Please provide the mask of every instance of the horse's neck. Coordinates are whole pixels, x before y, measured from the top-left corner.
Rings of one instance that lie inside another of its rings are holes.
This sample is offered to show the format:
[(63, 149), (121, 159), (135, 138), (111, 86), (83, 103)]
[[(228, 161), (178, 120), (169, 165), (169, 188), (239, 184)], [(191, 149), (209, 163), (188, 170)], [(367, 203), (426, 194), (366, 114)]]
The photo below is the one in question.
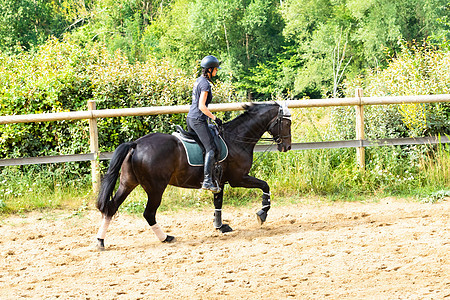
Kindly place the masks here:
[(242, 135), (251, 139), (255, 140), (255, 144), (262, 136), (265, 132), (267, 128), (267, 122), (255, 122), (255, 124), (252, 124), (246, 128), (244, 128), (244, 133), (243, 131)]
[(265, 132), (271, 119), (273, 119), (266, 116), (262, 117), (256, 117), (252, 119), (251, 118), (245, 122), (243, 122), (238, 126), (234, 127), (231, 131), (227, 132), (227, 135), (229, 135), (231, 140), (248, 146), (249, 147), (254, 147), (259, 140)]

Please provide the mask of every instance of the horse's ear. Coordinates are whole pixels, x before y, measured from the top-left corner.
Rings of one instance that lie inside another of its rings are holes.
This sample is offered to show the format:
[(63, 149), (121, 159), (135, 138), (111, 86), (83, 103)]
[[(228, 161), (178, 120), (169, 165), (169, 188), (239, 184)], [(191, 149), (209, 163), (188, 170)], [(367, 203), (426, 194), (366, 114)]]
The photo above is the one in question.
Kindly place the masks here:
[(276, 103), (282, 110), (284, 116), (290, 117), (291, 115), (291, 113), (289, 109), (286, 101), (282, 101), (280, 102), (276, 102)]
[(254, 104), (253, 103), (249, 103), (247, 104), (243, 104), (243, 107), (245, 111), (249, 111), (253, 106), (254, 108)]
[(291, 117), (291, 113), (288, 107), (288, 105), (286, 101), (282, 101), (284, 102), (278, 104), (281, 106), (283, 113), (284, 116), (287, 117)]

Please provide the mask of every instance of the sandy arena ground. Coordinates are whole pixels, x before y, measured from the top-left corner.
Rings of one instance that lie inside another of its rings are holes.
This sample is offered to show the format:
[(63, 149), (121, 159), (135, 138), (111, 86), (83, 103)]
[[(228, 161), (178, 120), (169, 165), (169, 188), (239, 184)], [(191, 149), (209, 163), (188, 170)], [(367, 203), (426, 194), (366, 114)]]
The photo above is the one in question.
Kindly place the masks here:
[(450, 199), (434, 204), (409, 203), (405, 201), (386, 199), (378, 203), (301, 204), (272, 207), (268, 220), (262, 227), (258, 225), (254, 214), (260, 207), (224, 209), (224, 217), (235, 231), (224, 235), (214, 230), (212, 224), (212, 209), (159, 213), (158, 221), (166, 231), (178, 239), (175, 243), (163, 244), (156, 239), (143, 217), (120, 214), (111, 224), (106, 240), (106, 252), (95, 251), (94, 240), (100, 221), (100, 214), (92, 209), (80, 216), (67, 211), (57, 211), (8, 217), (0, 220), (0, 299), (32, 298), (37, 299), (293, 299), (450, 299)]

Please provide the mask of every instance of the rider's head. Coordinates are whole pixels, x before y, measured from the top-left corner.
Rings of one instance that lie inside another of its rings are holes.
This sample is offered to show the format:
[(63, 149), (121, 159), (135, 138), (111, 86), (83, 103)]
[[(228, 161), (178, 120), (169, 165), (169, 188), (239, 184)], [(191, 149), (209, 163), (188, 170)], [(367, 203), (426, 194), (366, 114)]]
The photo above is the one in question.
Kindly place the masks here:
[(204, 57), (201, 62), (202, 71), (202, 75), (210, 79), (216, 74), (213, 74), (215, 68), (220, 69), (220, 62), (215, 56), (209, 55), (205, 57)]

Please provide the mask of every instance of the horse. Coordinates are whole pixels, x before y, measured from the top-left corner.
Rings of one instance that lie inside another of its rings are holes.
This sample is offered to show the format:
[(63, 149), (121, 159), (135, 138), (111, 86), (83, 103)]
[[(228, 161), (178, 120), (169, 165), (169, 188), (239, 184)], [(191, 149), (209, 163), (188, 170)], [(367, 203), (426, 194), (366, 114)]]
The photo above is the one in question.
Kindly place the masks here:
[[(105, 250), (104, 239), (112, 218), (127, 197), (138, 184), (142, 186), (148, 197), (147, 203), (143, 215), (158, 239), (162, 242), (174, 242), (174, 237), (166, 234), (156, 221), (156, 213), (161, 201), (163, 193), (168, 185), (179, 187), (197, 189), (201, 188), (203, 177), (203, 167), (189, 165), (183, 144), (178, 138), (173, 135), (162, 133), (151, 133), (133, 141), (124, 143), (118, 146), (114, 152), (107, 172), (103, 177), (97, 200), (97, 207), (102, 214), (102, 222), (97, 235), (97, 245), (100, 250)], [(224, 186), (228, 184), (232, 187), (257, 188), (262, 191), (262, 208), (256, 214), (258, 222), (262, 225), (266, 220), (270, 205), (270, 188), (267, 182), (249, 175), (253, 160), (254, 147), (265, 132), (271, 133), (272, 138), (267, 138), (277, 143), (278, 151), (285, 152), (291, 150), (291, 115), (288, 106), (272, 103), (257, 103), (243, 104), (244, 112), (232, 120), (222, 125), (221, 135), (228, 148), (228, 157), (220, 163), (221, 169), (221, 175), (218, 181), (220, 192), (214, 194), (214, 219), (213, 224), (216, 229), (223, 233), (232, 231), (231, 226), (222, 223), (222, 210)], [(119, 189), (113, 194), (120, 172)]]

